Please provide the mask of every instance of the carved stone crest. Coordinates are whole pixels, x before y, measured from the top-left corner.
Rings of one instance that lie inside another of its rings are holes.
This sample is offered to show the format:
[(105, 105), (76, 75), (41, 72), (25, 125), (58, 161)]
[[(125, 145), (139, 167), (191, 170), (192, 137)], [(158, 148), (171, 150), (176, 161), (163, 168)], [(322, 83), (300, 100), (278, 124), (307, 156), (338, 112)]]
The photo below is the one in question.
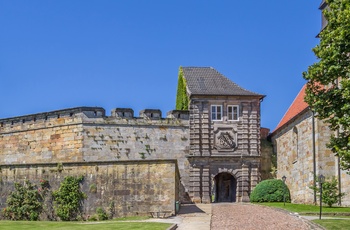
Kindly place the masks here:
[(214, 141), (214, 145), (216, 149), (221, 150), (228, 150), (233, 151), (236, 149), (237, 145), (237, 133), (230, 127), (218, 127), (214, 132), (214, 137), (215, 135)]
[(217, 137), (219, 141), (219, 144), (220, 148), (225, 149), (232, 149), (236, 147), (236, 143), (233, 136), (228, 132), (221, 132), (219, 136)]

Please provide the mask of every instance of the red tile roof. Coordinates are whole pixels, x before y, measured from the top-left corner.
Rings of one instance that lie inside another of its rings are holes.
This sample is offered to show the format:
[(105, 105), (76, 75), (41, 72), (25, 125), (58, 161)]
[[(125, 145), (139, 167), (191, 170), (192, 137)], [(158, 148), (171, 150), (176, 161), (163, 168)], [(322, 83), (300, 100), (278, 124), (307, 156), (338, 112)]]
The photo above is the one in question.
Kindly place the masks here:
[(273, 132), (273, 133), (286, 124), (295, 117), (302, 112), (307, 108), (308, 108), (308, 104), (304, 101), (305, 94), (306, 84), (305, 84), (298, 94), (289, 108), (277, 126)]

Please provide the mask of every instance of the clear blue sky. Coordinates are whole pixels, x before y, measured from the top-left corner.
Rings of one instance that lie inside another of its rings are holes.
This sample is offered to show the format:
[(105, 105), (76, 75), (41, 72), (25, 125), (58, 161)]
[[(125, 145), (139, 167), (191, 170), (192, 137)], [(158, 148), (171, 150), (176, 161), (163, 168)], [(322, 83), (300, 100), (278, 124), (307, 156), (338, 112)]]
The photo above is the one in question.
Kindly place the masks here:
[(179, 66), (211, 66), (244, 88), (267, 96), (262, 103), (262, 126), (273, 130), (280, 120), (305, 82), (301, 75), (309, 65), (317, 61), (311, 49), (320, 42), (315, 37), (321, 28), (319, 5), (321, 0), (269, 0), (265, 1), (247, 0), (243, 1), (225, 0), (216, 1), (202, 0), (64, 0), (34, 0), (0, 0), (0, 72), (1, 88), (0, 93), (1, 103), (0, 118), (5, 118), (81, 106), (97, 106), (105, 108), (108, 115), (113, 108), (132, 108), (137, 116), (140, 110), (147, 108), (157, 108), (162, 110), (163, 116), (169, 111), (175, 108), (175, 102), (178, 72)]

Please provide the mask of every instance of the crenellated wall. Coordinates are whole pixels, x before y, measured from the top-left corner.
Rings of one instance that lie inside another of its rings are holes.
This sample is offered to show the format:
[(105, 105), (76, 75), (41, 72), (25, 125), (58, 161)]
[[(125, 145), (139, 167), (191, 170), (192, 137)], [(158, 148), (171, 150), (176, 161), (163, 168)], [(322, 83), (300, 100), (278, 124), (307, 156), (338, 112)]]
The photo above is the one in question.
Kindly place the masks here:
[(161, 118), (152, 113), (152, 119), (143, 112), (151, 110), (142, 110), (142, 118), (113, 116), (107, 117), (104, 114), (104, 110), (100, 108), (83, 108), (70, 109), (47, 113), (0, 120), (0, 160), (1, 164), (39, 163), (89, 161), (141, 160), (144, 159), (176, 159), (183, 158), (188, 151), (189, 141), (188, 124), (188, 120), (173, 118)]
[[(177, 201), (184, 203), (193, 202), (214, 202), (216, 181), (224, 181), (224, 171), (232, 175), (232, 201), (249, 201), (249, 194), (260, 180), (260, 107), (259, 100), (255, 98), (228, 98), (217, 97), (216, 100), (194, 100), (189, 111), (169, 111), (166, 118), (162, 118), (161, 110), (147, 109), (140, 111), (139, 116), (135, 118), (133, 109), (119, 108), (112, 110), (111, 116), (106, 116), (104, 109), (97, 107), (81, 107), (6, 119), (0, 119), (0, 163), (2, 180), (4, 184), (0, 207), (5, 207), (5, 198), (13, 188), (13, 181), (23, 182), (27, 178), (38, 182), (43, 176), (53, 184), (52, 188), (56, 188), (65, 175), (85, 175), (87, 184), (100, 184), (100, 193), (90, 195), (83, 208), (87, 214), (93, 214), (95, 208), (100, 205), (106, 208), (111, 201), (118, 201), (117, 215), (135, 214), (136, 206), (140, 206), (139, 213), (147, 213), (157, 205), (158, 209), (167, 210)], [(240, 108), (239, 121), (211, 121), (209, 110), (211, 103), (218, 103), (218, 99), (225, 109), (228, 104), (239, 104)], [(218, 135), (227, 132), (235, 137), (236, 145), (233, 149), (219, 149)], [(156, 197), (150, 198), (154, 193), (155, 189), (145, 189), (149, 184), (164, 188), (161, 197), (167, 197), (166, 201)], [(139, 172), (136, 177), (123, 180), (110, 180), (123, 177), (131, 170)], [(59, 173), (56, 169), (58, 164), (64, 165), (64, 170)], [(117, 195), (110, 191), (123, 191)], [(142, 178), (150, 178), (141, 183)], [(175, 186), (170, 189), (170, 181)], [(84, 183), (84, 192), (88, 191)], [(220, 174), (220, 179), (215, 179)]]
[[(93, 183), (100, 184), (102, 196), (98, 197), (94, 194), (90, 195), (84, 206), (85, 212), (92, 215), (97, 204), (106, 207), (108, 201), (114, 201), (120, 206), (116, 206), (117, 215), (124, 215), (137, 212), (145, 214), (153, 209), (169, 210), (175, 215), (174, 208), (175, 201), (180, 200), (184, 202), (189, 201), (185, 190), (189, 180), (189, 163), (185, 156), (189, 151), (189, 139), (188, 112), (172, 111), (168, 113), (168, 118), (162, 118), (159, 110), (144, 110), (140, 112), (140, 117), (134, 117), (131, 109), (116, 109), (112, 111), (112, 116), (106, 116), (104, 109), (91, 107), (75, 108), (0, 120), (0, 161), (2, 186), (1, 201), (0, 207), (5, 207), (6, 196), (13, 188), (13, 181), (23, 182), (26, 178), (37, 181), (44, 176), (53, 184), (53, 188), (58, 187), (58, 182), (62, 180), (65, 175), (84, 175), (89, 184)], [(130, 169), (138, 172), (134, 177), (129, 179), (124, 176)], [(64, 170), (60, 172), (54, 171), (58, 164), (65, 165)], [(135, 192), (115, 194), (111, 191), (125, 191), (131, 189)], [(122, 179), (111, 181), (111, 176)], [(94, 171), (95, 166), (102, 170)], [(108, 171), (114, 174), (104, 173)], [(45, 175), (40, 172), (46, 171)]]
[(100, 117), (104, 116), (104, 110), (100, 108), (78, 108), (51, 112), (12, 118), (0, 120), (0, 161), (2, 164), (25, 163), (63, 162), (82, 161), (83, 135), (83, 118), (92, 113), (93, 116)]

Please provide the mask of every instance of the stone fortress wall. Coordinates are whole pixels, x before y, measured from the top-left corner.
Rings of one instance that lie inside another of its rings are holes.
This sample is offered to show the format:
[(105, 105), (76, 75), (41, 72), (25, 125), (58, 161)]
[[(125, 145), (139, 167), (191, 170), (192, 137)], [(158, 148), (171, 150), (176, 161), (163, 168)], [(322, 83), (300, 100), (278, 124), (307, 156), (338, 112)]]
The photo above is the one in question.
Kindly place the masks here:
[[(188, 112), (174, 111), (169, 112), (167, 118), (162, 118), (160, 110), (144, 110), (140, 112), (140, 117), (135, 118), (132, 109), (114, 109), (111, 116), (106, 116), (103, 108), (95, 107), (81, 107), (0, 120), (0, 168), (1, 190), (0, 208), (5, 207), (6, 197), (13, 188), (13, 182), (23, 182), (26, 178), (37, 182), (43, 178), (48, 178), (53, 188), (58, 188), (59, 182), (67, 175), (85, 175), (83, 187), (89, 198), (84, 206), (84, 211), (88, 214), (94, 213), (93, 208), (100, 206), (107, 208), (108, 204), (112, 200), (125, 202), (120, 206), (123, 210), (116, 209), (116, 215), (143, 213), (157, 209), (162, 209), (175, 214), (175, 202), (179, 200), (186, 201), (185, 187), (188, 182), (189, 166), (185, 155), (188, 151), (189, 141)], [(97, 185), (97, 193), (92, 195), (89, 191), (89, 184)], [(57, 171), (58, 165), (62, 166), (62, 170)], [(179, 188), (183, 195), (179, 198)]]

